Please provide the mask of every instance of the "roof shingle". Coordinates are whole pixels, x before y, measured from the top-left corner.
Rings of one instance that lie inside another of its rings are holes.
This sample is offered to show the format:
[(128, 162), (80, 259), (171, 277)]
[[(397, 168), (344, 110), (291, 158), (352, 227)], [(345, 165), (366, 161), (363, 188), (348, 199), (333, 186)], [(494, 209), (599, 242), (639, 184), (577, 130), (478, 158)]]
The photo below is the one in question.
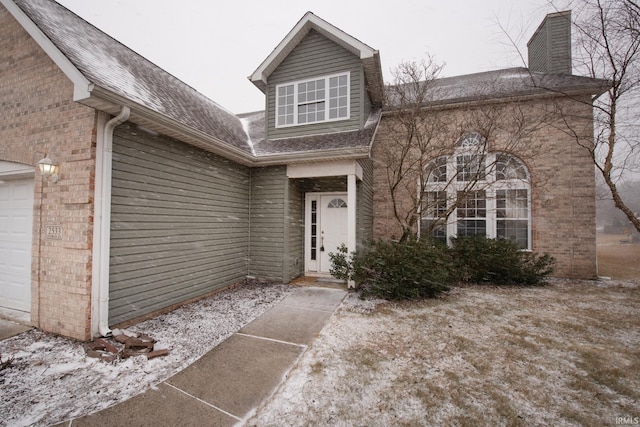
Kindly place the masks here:
[[(610, 85), (609, 81), (565, 74), (546, 74), (531, 72), (526, 68), (519, 67), (437, 79), (422, 83), (430, 86), (426, 90), (426, 96), (422, 105), (433, 106), (485, 100), (514, 98), (534, 95), (557, 94), (564, 94), (580, 92), (598, 95), (607, 90)], [(389, 86), (387, 92), (387, 100), (386, 110), (401, 107), (403, 103), (400, 99), (401, 94), (407, 96), (411, 100), (410, 86)]]
[(189, 127), (209, 135), (213, 135), (247, 153), (251, 153), (247, 136), (238, 117), (172, 75), (106, 34), (56, 2), (45, 0), (13, 0), (20, 8), (90, 82)]

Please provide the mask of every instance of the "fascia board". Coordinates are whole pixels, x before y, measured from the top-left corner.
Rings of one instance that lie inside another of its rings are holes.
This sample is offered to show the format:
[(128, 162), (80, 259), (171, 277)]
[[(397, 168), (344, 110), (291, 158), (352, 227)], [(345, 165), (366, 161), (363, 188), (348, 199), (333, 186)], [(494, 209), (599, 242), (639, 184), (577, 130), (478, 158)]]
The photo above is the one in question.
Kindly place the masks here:
[[(544, 92), (531, 92), (497, 96), (483, 97), (467, 97), (450, 100), (432, 102), (428, 105), (424, 105), (419, 108), (429, 110), (453, 109), (481, 105), (490, 105), (508, 103), (516, 101), (524, 101), (564, 97), (569, 99), (575, 96), (588, 95), (592, 95), (595, 89), (591, 86), (582, 88), (574, 88), (566, 90), (548, 90)], [(392, 116), (405, 113), (411, 110), (411, 107), (403, 109), (386, 109), (382, 111), (382, 116)], [(597, 95), (603, 94), (598, 90)]]
[(115, 94), (107, 89), (95, 86), (92, 93), (92, 98), (81, 103), (91, 106), (94, 106), (92, 101), (104, 102), (116, 106), (128, 106), (131, 110), (131, 118), (134, 123), (136, 118), (142, 119), (143, 123), (138, 123), (147, 126), (151, 128), (155, 127), (163, 133), (173, 137), (172, 133), (181, 135), (186, 143), (196, 146), (205, 150), (224, 157), (246, 166), (251, 166), (254, 162), (254, 156), (235, 147), (216, 137), (197, 130), (187, 125), (132, 101), (120, 95)]
[(335, 150), (327, 150), (312, 152), (296, 152), (283, 154), (261, 155), (257, 156), (254, 161), (254, 166), (265, 166), (302, 163), (321, 162), (352, 159), (362, 159), (369, 158), (369, 148), (365, 147), (358, 149), (352, 149), (354, 148)]
[(377, 51), (308, 11), (303, 17), (285, 37), (272, 52), (248, 78), (257, 85), (259, 84), (266, 85), (268, 76), (282, 61), (293, 49), (310, 29), (314, 29), (329, 39), (357, 55), (362, 59), (373, 57)]
[(362, 168), (358, 163), (356, 159), (350, 160), (342, 160), (318, 162), (310, 164), (306, 163), (293, 163), (287, 165), (287, 177), (295, 179), (324, 177), (350, 175), (354, 175), (361, 181), (363, 177), (363, 172)]
[(124, 105), (131, 109), (131, 121), (180, 140), (184, 142), (221, 156), (245, 166), (264, 166), (338, 160), (369, 158), (369, 147), (336, 149), (311, 152), (297, 152), (262, 155), (255, 155), (241, 150), (211, 135), (199, 131), (157, 112), (135, 103), (128, 99), (103, 88), (96, 86), (93, 90), (91, 98), (80, 102), (95, 109), (99, 105), (101, 110), (111, 114)]
[(89, 97), (92, 87), (91, 83), (55, 45), (40, 29), (12, 0), (0, 0), (2, 4), (45, 52), (71, 81), (74, 86), (74, 101), (78, 101)]
[(125, 105), (131, 109), (131, 121), (149, 128), (180, 139), (184, 142), (221, 156), (245, 166), (264, 166), (337, 160), (369, 158), (369, 147), (326, 150), (311, 152), (297, 152), (255, 156), (228, 144), (220, 139), (196, 130), (186, 125), (131, 101), (107, 90), (96, 86), (90, 99), (82, 103), (92, 107), (97, 104), (110, 105), (114, 108), (107, 108), (109, 115), (119, 106)]

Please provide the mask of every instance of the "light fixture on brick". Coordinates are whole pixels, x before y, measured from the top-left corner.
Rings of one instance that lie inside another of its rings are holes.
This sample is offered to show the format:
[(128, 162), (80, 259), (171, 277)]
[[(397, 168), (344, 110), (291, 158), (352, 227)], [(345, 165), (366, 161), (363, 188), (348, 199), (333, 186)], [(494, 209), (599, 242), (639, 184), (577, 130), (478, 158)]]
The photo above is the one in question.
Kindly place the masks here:
[(37, 165), (43, 177), (54, 183), (58, 181), (58, 169), (59, 169), (58, 165), (54, 164), (52, 160), (46, 155), (43, 159), (38, 162)]

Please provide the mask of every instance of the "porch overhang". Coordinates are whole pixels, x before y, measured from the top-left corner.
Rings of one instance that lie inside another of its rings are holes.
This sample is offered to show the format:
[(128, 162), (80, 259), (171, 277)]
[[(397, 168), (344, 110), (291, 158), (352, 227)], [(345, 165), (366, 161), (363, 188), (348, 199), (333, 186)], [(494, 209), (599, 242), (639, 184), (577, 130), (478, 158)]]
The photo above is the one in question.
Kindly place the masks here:
[[(305, 164), (291, 164), (287, 165), (287, 178), (292, 179), (317, 178), (328, 177), (343, 176), (347, 176), (347, 226), (346, 245), (349, 254), (356, 251), (357, 208), (357, 180), (363, 180), (363, 170), (357, 160), (341, 160), (329, 162), (329, 161)], [(348, 287), (354, 287), (355, 283), (351, 279), (348, 283)]]
[(287, 165), (287, 177), (295, 179), (300, 178), (313, 178), (337, 176), (347, 176), (354, 175), (358, 180), (362, 180), (363, 174), (362, 166), (355, 160), (340, 160), (342, 161), (323, 162), (319, 162), (307, 164), (291, 164)]

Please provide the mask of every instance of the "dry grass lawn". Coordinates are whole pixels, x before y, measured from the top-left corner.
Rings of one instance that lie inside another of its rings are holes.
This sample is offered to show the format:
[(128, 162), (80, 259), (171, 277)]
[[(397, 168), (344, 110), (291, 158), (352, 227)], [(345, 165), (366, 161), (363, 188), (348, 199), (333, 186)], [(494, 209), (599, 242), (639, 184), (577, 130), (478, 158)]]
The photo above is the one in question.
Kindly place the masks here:
[(633, 421), (640, 416), (640, 282), (553, 281), (548, 286), (532, 288), (462, 287), (439, 299), (408, 303), (384, 303), (370, 308), (351, 295), (275, 394), (246, 425), (297, 426), (320, 425), (352, 426), (491, 425), (519, 426), (544, 425), (618, 425), (621, 417)]
[(623, 280), (636, 279), (640, 278), (640, 244), (634, 244), (628, 243), (628, 238), (624, 235), (598, 235), (598, 243), (597, 250), (599, 275), (609, 277), (618, 280)]

